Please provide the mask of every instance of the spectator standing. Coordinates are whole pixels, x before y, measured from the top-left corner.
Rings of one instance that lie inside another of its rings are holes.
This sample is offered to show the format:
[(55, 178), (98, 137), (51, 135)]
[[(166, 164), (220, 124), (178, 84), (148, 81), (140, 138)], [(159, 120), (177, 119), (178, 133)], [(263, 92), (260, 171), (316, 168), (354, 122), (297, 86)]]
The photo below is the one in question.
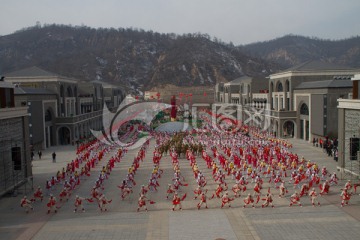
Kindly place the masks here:
[(56, 153), (54, 152), (52, 154), (52, 158), (54, 164), (56, 161)]

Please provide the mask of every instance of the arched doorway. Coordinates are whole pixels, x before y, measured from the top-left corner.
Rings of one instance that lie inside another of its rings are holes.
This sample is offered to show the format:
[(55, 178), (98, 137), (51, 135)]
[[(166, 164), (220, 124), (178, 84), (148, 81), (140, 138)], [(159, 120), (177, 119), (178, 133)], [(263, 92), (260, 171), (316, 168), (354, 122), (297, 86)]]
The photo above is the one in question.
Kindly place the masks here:
[(293, 138), (296, 134), (295, 133), (295, 125), (294, 121), (290, 120), (286, 120), (283, 125), (283, 137), (289, 137)]
[(310, 132), (309, 114), (309, 109), (307, 104), (305, 103), (301, 103), (299, 108), (300, 120), (300, 138), (308, 141), (310, 136)]
[(64, 86), (62, 85), (60, 85), (60, 99), (61, 97), (60, 102), (60, 116), (64, 117), (65, 115), (65, 99)]
[(58, 134), (59, 144), (62, 145), (67, 145), (71, 143), (71, 132), (69, 128), (65, 126), (63, 126), (58, 129)]
[(44, 114), (45, 124), (45, 141), (44, 143), (46, 148), (47, 148), (54, 145), (54, 117), (55, 115), (53, 110), (50, 106), (49, 108), (47, 108)]

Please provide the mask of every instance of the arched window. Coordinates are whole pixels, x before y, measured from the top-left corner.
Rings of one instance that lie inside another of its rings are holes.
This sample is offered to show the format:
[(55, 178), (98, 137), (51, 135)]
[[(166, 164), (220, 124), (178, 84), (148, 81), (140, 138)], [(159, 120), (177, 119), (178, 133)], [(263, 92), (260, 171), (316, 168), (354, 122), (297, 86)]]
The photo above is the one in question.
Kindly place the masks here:
[(67, 88), (67, 97), (73, 97), (73, 92), (70, 86)]
[(64, 97), (64, 88), (62, 84), (60, 87), (60, 96), (63, 97)]
[(285, 84), (285, 88), (286, 92), (289, 92), (290, 90), (289, 84), (289, 80), (286, 80)]
[(45, 121), (47, 122), (52, 120), (52, 115), (50, 109), (47, 109), (45, 113)]
[(303, 103), (300, 108), (300, 114), (303, 115), (309, 115), (309, 111), (308, 106), (304, 103)]
[(277, 92), (282, 92), (283, 90), (283, 86), (281, 82), (280, 82), (277, 87)]

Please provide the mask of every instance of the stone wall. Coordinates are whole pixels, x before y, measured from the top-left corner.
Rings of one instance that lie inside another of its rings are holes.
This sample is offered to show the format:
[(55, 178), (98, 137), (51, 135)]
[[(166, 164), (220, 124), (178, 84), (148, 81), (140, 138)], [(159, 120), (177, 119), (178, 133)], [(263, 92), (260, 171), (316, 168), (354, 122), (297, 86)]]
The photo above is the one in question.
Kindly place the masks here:
[[(28, 142), (25, 141), (24, 136), (25, 131), (24, 130), (24, 117), (16, 117), (18, 118), (1, 119), (0, 122), (0, 188), (0, 195), (10, 189), (17, 185), (21, 182), (27, 177), (28, 173), (28, 164), (27, 160)], [(12, 150), (17, 148), (19, 147), (21, 159), (21, 169), (14, 169), (14, 164), (12, 160)]]
[(344, 150), (344, 167), (350, 171), (355, 173), (360, 174), (359, 170), (359, 164), (358, 166), (359, 161), (351, 161), (350, 158), (350, 143), (351, 145), (350, 139), (354, 137), (359, 138), (360, 136), (359, 132), (360, 130), (360, 110), (349, 109), (345, 109), (345, 138), (343, 141), (344, 147), (343, 152)]
[(345, 139), (349, 139), (355, 135), (357, 137), (359, 137), (360, 125), (360, 112), (359, 110), (347, 109), (345, 111)]

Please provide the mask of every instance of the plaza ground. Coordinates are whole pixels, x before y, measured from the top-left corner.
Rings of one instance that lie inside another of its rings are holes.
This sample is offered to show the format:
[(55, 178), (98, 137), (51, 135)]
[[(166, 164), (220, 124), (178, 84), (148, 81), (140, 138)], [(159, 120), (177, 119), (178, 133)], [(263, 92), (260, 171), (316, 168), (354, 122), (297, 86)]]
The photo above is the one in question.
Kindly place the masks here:
[[(166, 199), (166, 187), (173, 177), (173, 170), (169, 155), (162, 158), (160, 167), (165, 171), (159, 180), (160, 186), (158, 192), (149, 192), (149, 198), (157, 203), (148, 206), (149, 212), (136, 212), (139, 188), (143, 184), (147, 185), (152, 169), (152, 153), (154, 149), (154, 141), (151, 141), (145, 158), (135, 176), (136, 185), (130, 198), (123, 201), (120, 198), (120, 189), (117, 187), (125, 177), (137, 150), (131, 150), (125, 156), (115, 167), (106, 181), (104, 193), (108, 198), (113, 200), (109, 207), (109, 212), (100, 212), (95, 203), (85, 203), (85, 213), (73, 213), (74, 195), (88, 197), (101, 168), (114, 152), (110, 152), (97, 166), (73, 193), (70, 200), (61, 206), (57, 214), (46, 214), (46, 198), (43, 203), (38, 202), (34, 203), (35, 211), (28, 214), (20, 207), (20, 200), (24, 194), (31, 195), (30, 186), (19, 189), (17, 196), (6, 196), (0, 199), (0, 239), (44, 239), (48, 240), (57, 239), (61, 240), (78, 239), (145, 239), (149, 240), (162, 239), (228, 239), (272, 239), (276, 240), (287, 239), (355, 239), (360, 237), (360, 196), (356, 195), (352, 197), (350, 206), (340, 208), (340, 188), (344, 187), (345, 180), (341, 180), (338, 186), (331, 187), (331, 195), (320, 197), (321, 207), (312, 207), (310, 201), (307, 197), (302, 198), (303, 207), (289, 207), (289, 198), (277, 198), (277, 192), (273, 192), (275, 208), (249, 208), (243, 209), (243, 198), (234, 199), (231, 208), (220, 209), (221, 201), (214, 199), (208, 202), (209, 209), (197, 210), (196, 205), (199, 200), (193, 200), (193, 189), (197, 186), (187, 159), (180, 159), (181, 171), (189, 185), (183, 188), (182, 194), (186, 192), (188, 196), (183, 203), (183, 211), (171, 211), (171, 201)], [(75, 146), (64, 146), (54, 147), (44, 151), (41, 161), (35, 156), (33, 163), (34, 187), (40, 185), (44, 190), (46, 181), (75, 157)], [(326, 166), (330, 172), (336, 171), (336, 162), (321, 150), (301, 140), (289, 139), (293, 146), (292, 152), (318, 163), (319, 167)], [(208, 181), (208, 190), (212, 193), (216, 186), (211, 177), (211, 170), (206, 168), (205, 162), (197, 156), (198, 167), (202, 170)], [(50, 156), (54, 150), (57, 154), (57, 162), (53, 163)], [(291, 186), (287, 184), (290, 194), (294, 191)], [(60, 190), (60, 186), (53, 192), (57, 195)], [(235, 181), (228, 178), (230, 185)], [(252, 192), (252, 183), (249, 187)]]

